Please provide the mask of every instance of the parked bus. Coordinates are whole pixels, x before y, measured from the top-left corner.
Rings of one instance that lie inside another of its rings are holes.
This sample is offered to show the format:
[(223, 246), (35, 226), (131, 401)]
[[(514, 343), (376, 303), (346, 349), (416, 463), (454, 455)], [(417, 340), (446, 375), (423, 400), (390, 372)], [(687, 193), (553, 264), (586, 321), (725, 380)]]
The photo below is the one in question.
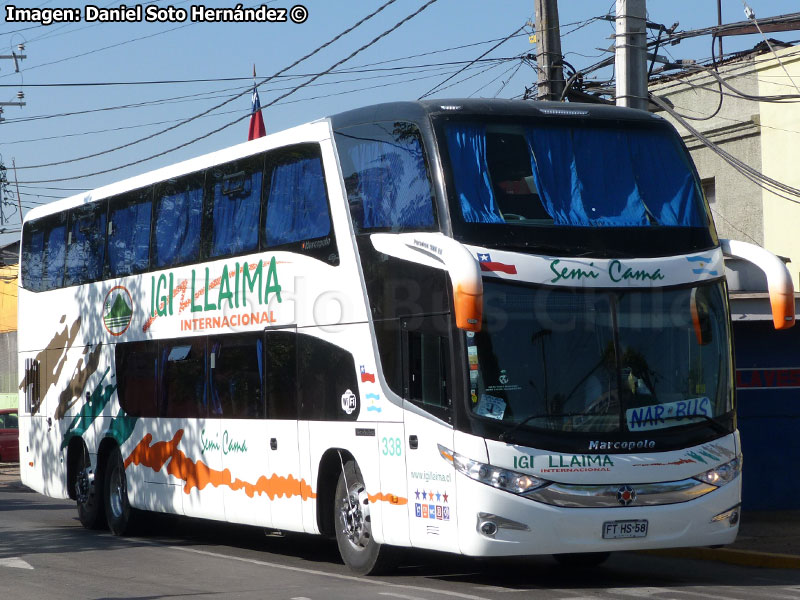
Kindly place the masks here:
[(646, 112), (604, 106), (496, 100), (398, 102), (352, 110), (33, 209), (23, 224), (19, 300), (21, 481), (41, 494), (75, 500), (82, 525), (122, 535), (149, 510), (335, 537), (344, 563), (360, 574), (384, 569), (395, 547), (425, 548), (473, 556), (554, 554), (562, 562), (599, 562), (611, 551), (730, 544), (738, 532), (742, 456), (735, 418), (731, 331), (722, 251), (747, 256), (767, 271), (776, 328), (794, 325), (793, 289), (783, 262), (762, 249), (718, 239), (689, 154), (670, 124)]

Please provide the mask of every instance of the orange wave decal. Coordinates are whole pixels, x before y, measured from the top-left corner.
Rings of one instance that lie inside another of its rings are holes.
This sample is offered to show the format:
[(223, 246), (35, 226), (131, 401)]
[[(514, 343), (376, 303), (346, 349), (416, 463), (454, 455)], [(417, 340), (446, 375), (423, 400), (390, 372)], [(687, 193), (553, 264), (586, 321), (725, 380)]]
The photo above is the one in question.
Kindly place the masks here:
[(380, 501), (384, 501), (394, 505), (404, 505), (408, 503), (408, 499), (389, 494), (384, 494), (380, 492), (374, 495), (368, 494), (368, 498), (370, 503), (374, 503)]
[(297, 480), (291, 474), (287, 477), (274, 474), (269, 477), (262, 476), (254, 483), (232, 478), (230, 469), (218, 470), (212, 469), (201, 461), (194, 461), (179, 449), (178, 445), (182, 438), (184, 432), (181, 428), (170, 441), (151, 444), (153, 438), (151, 434), (147, 433), (124, 462), (125, 469), (131, 464), (146, 466), (158, 472), (168, 463), (166, 473), (186, 482), (182, 490), (188, 495), (194, 487), (201, 490), (210, 484), (215, 487), (226, 486), (235, 491), (243, 490), (250, 499), (257, 494), (266, 494), (271, 500), (284, 496), (288, 499), (293, 496), (300, 496), (303, 500), (314, 499), (318, 496), (303, 479)]
[(150, 444), (153, 438), (151, 434), (147, 433), (124, 462), (124, 467), (127, 469), (130, 464), (147, 466), (157, 472), (161, 470), (166, 462), (172, 457), (183, 435), (183, 430), (179, 430), (170, 442), (158, 442), (151, 446)]

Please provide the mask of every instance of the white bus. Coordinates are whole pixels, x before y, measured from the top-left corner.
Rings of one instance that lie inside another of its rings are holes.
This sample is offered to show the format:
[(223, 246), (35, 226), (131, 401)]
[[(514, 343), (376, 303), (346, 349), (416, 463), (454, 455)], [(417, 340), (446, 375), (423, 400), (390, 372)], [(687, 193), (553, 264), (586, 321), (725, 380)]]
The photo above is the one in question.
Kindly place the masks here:
[(478, 556), (553, 554), (563, 562), (597, 563), (611, 551), (730, 544), (738, 532), (741, 450), (736, 427), (730, 326), (722, 250), (749, 256), (768, 271), (777, 328), (795, 322), (791, 282), (781, 261), (760, 249), (718, 239), (689, 156), (673, 128), (652, 114), (613, 107), (532, 102), (457, 100), (384, 104), (345, 112), (31, 210), (23, 226), (19, 298), (20, 440), (22, 482), (42, 494), (75, 500), (82, 525), (123, 534), (149, 510), (336, 537), (344, 563), (360, 574), (385, 568), (394, 547), (415, 547)]

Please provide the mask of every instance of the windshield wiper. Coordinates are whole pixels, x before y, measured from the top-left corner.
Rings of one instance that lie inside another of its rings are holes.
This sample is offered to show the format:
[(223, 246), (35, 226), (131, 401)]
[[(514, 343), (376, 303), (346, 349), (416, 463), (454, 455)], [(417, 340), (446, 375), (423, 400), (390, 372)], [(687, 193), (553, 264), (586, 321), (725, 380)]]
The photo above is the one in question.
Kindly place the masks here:
[(514, 442), (513, 433), (532, 420), (539, 418), (556, 418), (580, 416), (591, 416), (591, 413), (573, 412), (575, 413), (537, 413), (530, 415), (499, 435), (499, 440), (505, 442)]

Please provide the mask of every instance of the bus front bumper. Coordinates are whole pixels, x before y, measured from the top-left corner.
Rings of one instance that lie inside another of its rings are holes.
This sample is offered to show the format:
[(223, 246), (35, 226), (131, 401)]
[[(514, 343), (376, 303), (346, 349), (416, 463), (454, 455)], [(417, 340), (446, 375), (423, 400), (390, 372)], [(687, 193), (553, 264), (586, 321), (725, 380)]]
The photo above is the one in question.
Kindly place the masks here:
[[(567, 508), (546, 504), (496, 489), (457, 474), (458, 500), (457, 511), (460, 550), (463, 554), (477, 556), (508, 556), (641, 550), (701, 546), (719, 546), (731, 544), (737, 536), (741, 493), (741, 476), (709, 493), (685, 502), (653, 506), (622, 506), (606, 508)], [(608, 538), (603, 535), (641, 534), (646, 521), (646, 534), (642, 537), (626, 537)], [(637, 522), (639, 526), (623, 525), (618, 522)]]

